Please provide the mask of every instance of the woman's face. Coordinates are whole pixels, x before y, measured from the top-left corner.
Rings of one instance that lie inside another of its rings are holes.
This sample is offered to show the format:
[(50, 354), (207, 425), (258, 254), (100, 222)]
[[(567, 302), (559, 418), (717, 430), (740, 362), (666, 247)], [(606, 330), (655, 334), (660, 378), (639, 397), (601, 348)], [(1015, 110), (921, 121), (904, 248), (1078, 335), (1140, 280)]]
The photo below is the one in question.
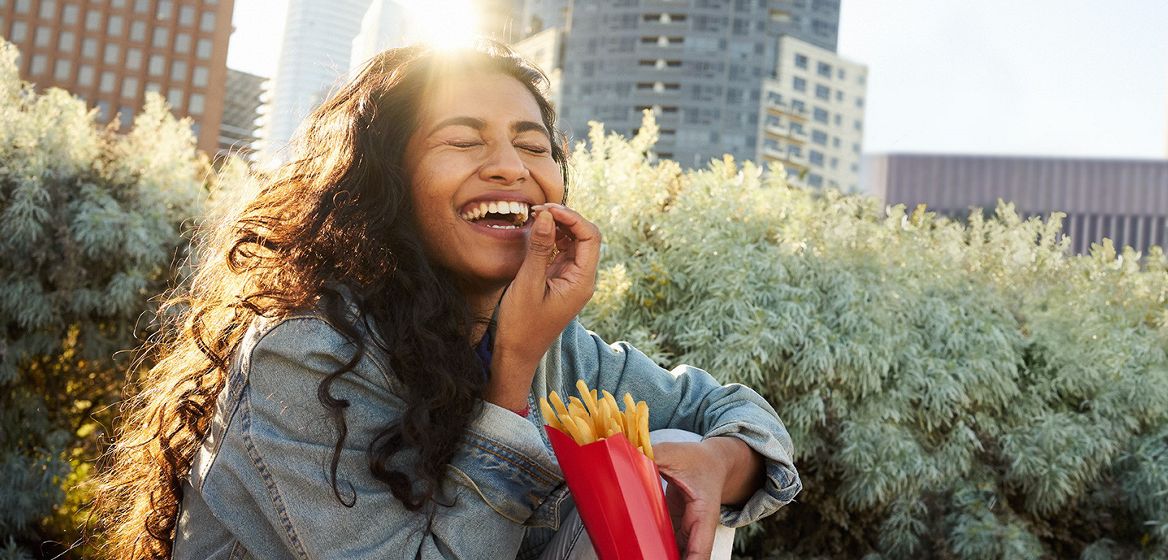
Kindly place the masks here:
[(445, 78), (426, 91), (418, 126), (407, 146), (404, 157), (411, 180), (416, 222), (431, 260), (456, 274), (461, 282), (479, 288), (501, 288), (513, 279), (526, 253), (525, 240), (530, 229), (529, 207), (546, 202), (561, 202), (565, 190), (559, 164), (552, 159), (549, 132), (543, 124), (539, 108), (532, 94), (516, 79), (499, 73), (471, 73)]

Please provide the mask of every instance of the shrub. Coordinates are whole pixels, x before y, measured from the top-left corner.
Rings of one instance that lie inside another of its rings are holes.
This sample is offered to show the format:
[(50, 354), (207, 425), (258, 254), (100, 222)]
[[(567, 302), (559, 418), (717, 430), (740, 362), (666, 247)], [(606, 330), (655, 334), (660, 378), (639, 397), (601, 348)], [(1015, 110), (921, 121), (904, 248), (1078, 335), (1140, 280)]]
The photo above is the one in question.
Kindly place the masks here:
[(172, 263), (185, 252), (187, 221), (200, 215), (208, 193), (204, 179), (207, 165), (197, 157), (189, 122), (173, 119), (159, 96), (150, 96), (128, 135), (118, 135), (98, 127), (85, 103), (56, 88), (40, 93), (19, 79), (14, 46), (0, 40), (0, 325), (0, 533), (0, 556), (15, 558), (30, 554), (53, 556), (59, 549), (45, 540), (63, 540), (62, 549), (76, 536), (86, 496), (76, 485), (85, 479), (101, 449), (103, 428), (108, 422), (132, 364), (130, 353), (118, 352), (136, 347), (153, 322), (149, 299), (173, 281)]
[(628, 141), (593, 127), (589, 147), (576, 148), (573, 204), (600, 225), (606, 240), (596, 297), (585, 311), (585, 323), (610, 339), (626, 338), (665, 365), (684, 361), (707, 369), (722, 379), (757, 387), (775, 406), (791, 431), (805, 491), (783, 512), (739, 534), (744, 554), (771, 558), (881, 558), (1168, 557), (1168, 261), (1158, 247), (1144, 257), (1104, 242), (1086, 256), (1069, 256), (1059, 216), (1022, 221), (1009, 204), (1000, 204), (991, 218), (975, 213), (963, 225), (920, 209), (882, 208), (872, 198), (788, 187), (783, 170), (716, 160), (706, 169), (683, 172), (674, 162), (647, 163), (645, 156), (655, 140), (656, 127), (648, 116), (639, 135)]

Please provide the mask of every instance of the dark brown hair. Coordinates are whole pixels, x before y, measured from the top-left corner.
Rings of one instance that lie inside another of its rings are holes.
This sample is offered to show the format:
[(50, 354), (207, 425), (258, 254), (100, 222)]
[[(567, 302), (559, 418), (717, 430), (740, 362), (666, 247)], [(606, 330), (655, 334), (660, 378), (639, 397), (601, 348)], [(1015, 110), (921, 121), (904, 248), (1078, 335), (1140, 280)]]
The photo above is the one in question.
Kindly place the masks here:
[[(468, 337), (474, 318), (450, 274), (429, 262), (415, 226), (404, 157), (406, 143), (414, 131), (426, 91), (441, 79), (474, 71), (499, 72), (519, 80), (534, 96), (548, 131), (556, 131), (554, 110), (543, 92), (548, 80), (540, 71), (497, 42), (481, 41), (471, 48), (450, 52), (417, 46), (385, 51), (371, 60), (359, 74), (310, 115), (297, 137), (293, 159), (276, 173), (241, 210), (220, 227), (207, 230), (202, 236), (193, 279), (167, 296), (161, 316), (168, 318), (142, 353), (155, 363), (123, 405), (119, 432), (98, 482), (97, 520), (105, 535), (105, 553), (115, 558), (167, 558), (170, 554), (184, 477), (207, 430), (231, 360), (247, 327), (257, 316), (279, 317), (300, 309), (321, 305), (332, 323), (359, 348), (349, 363), (320, 382), (317, 398), (333, 416), (338, 437), (331, 461), (331, 482), (338, 501), (350, 506), (359, 497), (337, 486), (337, 461), (347, 433), (344, 412), (347, 402), (331, 396), (331, 383), (351, 370), (367, 349), (361, 326), (346, 319), (336, 283), (347, 285), (362, 310), (362, 319), (380, 330), (392, 372), (401, 383), (406, 411), (368, 444), (370, 470), (408, 509), (416, 510), (433, 498), (464, 431), (479, 410), (485, 379)], [(552, 142), (552, 154), (568, 181), (563, 140)], [(417, 458), (406, 471), (391, 468), (390, 457), (403, 453)]]

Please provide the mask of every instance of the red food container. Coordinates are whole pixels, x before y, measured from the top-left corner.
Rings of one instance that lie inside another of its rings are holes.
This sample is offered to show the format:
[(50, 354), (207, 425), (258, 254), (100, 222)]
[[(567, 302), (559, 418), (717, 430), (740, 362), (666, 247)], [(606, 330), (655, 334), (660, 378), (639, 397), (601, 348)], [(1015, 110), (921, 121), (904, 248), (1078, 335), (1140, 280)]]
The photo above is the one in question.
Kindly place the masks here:
[(670, 516), (666, 506), (659, 473), (655, 464), (632, 446), (626, 437), (620, 434), (583, 446), (578, 445), (571, 437), (550, 426), (544, 426), (574, 500), (579, 514), (600, 560), (664, 559), (677, 560), (679, 556)]

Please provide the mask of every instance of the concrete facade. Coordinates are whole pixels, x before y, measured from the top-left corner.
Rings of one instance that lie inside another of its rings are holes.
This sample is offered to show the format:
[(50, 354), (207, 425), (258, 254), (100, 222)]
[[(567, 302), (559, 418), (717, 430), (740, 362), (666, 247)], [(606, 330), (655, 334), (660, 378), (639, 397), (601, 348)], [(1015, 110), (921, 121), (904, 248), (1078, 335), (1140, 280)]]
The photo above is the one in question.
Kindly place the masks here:
[(852, 192), (860, 191), (864, 113), (867, 73), (866, 66), (843, 59), (833, 52), (786, 35), (779, 40), (779, 57), (774, 78), (764, 80), (758, 135), (760, 139), (756, 161), (782, 163), (787, 170), (792, 183), (819, 188), (823, 187)]
[(17, 46), (21, 53), (19, 64), (21, 77), (40, 88), (57, 87), (67, 90), (98, 110), (98, 120), (104, 123), (120, 118), (119, 127), (127, 130), (136, 112), (143, 106), (146, 93), (153, 90), (166, 98), (175, 115), (192, 118), (199, 149), (213, 155), (218, 150), (227, 69), (226, 60), (234, 0), (0, 0), (0, 36)]
[(1151, 245), (1168, 246), (1168, 160), (1129, 160), (892, 154), (866, 157), (865, 190), (889, 204), (904, 204), (910, 208), (923, 203), (931, 210), (963, 220), (972, 208), (985, 208), (988, 215), (995, 208), (999, 199), (1014, 203), (1017, 211), (1023, 216), (1046, 215), (1056, 211), (1065, 213), (1063, 232), (1071, 237), (1074, 253), (1084, 253), (1105, 237), (1113, 240), (1117, 246), (1128, 245), (1144, 253)]
[(286, 146), (305, 117), (321, 103), (346, 74), (349, 68), (353, 40), (358, 33), (371, 0), (290, 0), (288, 7), (278, 63), (269, 106), (266, 110), (262, 142), (263, 151), (269, 155), (275, 155)]
[(687, 167), (699, 167), (727, 152), (740, 160), (757, 159), (760, 147), (760, 111), (764, 79), (774, 78), (781, 36), (793, 36), (831, 52), (836, 48), (840, 0), (609, 0), (571, 1), (529, 0), (525, 10), (529, 29), (555, 22), (563, 25), (561, 107), (562, 124), (575, 140), (585, 136), (589, 120), (602, 121), (608, 130), (631, 135), (639, 128), (644, 108), (655, 110), (661, 138), (655, 148), (658, 157), (672, 159)]

